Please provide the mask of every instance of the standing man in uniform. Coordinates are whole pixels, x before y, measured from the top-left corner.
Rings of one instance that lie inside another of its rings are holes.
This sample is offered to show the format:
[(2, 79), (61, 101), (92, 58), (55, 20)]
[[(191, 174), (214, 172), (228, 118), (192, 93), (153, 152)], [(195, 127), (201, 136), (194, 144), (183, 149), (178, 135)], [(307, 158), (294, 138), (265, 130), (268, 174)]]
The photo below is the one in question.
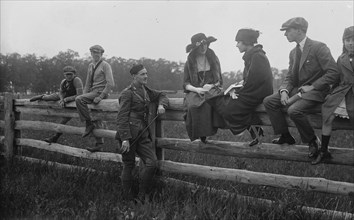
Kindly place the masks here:
[[(77, 108), (81, 121), (85, 121), (86, 125), (85, 133), (81, 137), (86, 137), (94, 130), (95, 126), (91, 118), (89, 109), (87, 105), (92, 103), (97, 104), (103, 99), (106, 99), (114, 86), (114, 82), (112, 70), (110, 64), (103, 60), (102, 57), (104, 50), (100, 45), (95, 45), (90, 48), (91, 55), (93, 59), (93, 62), (89, 64), (87, 76), (83, 94), (75, 98)], [(89, 147), (86, 149), (92, 152), (100, 151), (102, 147), (101, 146), (103, 143), (103, 138), (96, 137), (96, 143), (94, 147)], [(101, 121), (97, 120), (97, 124), (101, 124)]]
[[(287, 75), (278, 92), (265, 98), (264, 103), (267, 112), (270, 118), (275, 134), (281, 134), (280, 138), (271, 141), (276, 144), (295, 144), (295, 140), (289, 132), (287, 123), (285, 119), (285, 112), (281, 109), (287, 106), (287, 113), (296, 126), (300, 134), (302, 142), (308, 144), (309, 148), (309, 157), (313, 158), (317, 156), (318, 149), (320, 142), (307, 118), (308, 114), (313, 113), (318, 109), (320, 113), (320, 106), (324, 101), (326, 96), (329, 92), (330, 86), (339, 76), (337, 70), (336, 63), (331, 54), (330, 50), (324, 43), (312, 40), (306, 36), (308, 26), (308, 22), (302, 17), (295, 17), (285, 22), (282, 26), (280, 30), (285, 31), (285, 35), (289, 42), (296, 42), (297, 46), (290, 53), (290, 63)], [(293, 103), (289, 98), (295, 95), (299, 98)]]
[(117, 129), (116, 138), (119, 142), (121, 148), (123, 164), (123, 170), (121, 176), (122, 184), (125, 195), (129, 200), (135, 197), (133, 190), (134, 181), (132, 173), (135, 166), (135, 155), (137, 154), (145, 165), (140, 178), (138, 199), (144, 201), (150, 192), (154, 175), (156, 170), (157, 156), (156, 158), (155, 148), (152, 144), (151, 133), (149, 125), (155, 118), (156, 113), (151, 104), (155, 104), (157, 106), (157, 114), (164, 114), (168, 104), (168, 99), (164, 93), (151, 89), (146, 86), (148, 77), (147, 72), (143, 65), (139, 64), (132, 67), (130, 71), (133, 78), (132, 84), (123, 91), (119, 100), (120, 107), (117, 119)]

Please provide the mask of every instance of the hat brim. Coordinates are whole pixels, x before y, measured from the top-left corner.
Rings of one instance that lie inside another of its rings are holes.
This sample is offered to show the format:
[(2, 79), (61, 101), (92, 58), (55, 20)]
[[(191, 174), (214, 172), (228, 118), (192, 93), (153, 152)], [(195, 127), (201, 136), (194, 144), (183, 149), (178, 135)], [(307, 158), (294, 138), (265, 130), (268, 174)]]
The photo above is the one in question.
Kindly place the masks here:
[[(187, 45), (186, 49), (186, 53), (188, 53), (192, 51), (193, 50), (198, 47), (199, 46), (197, 46), (194, 44), (190, 44), (188, 45)], [(217, 39), (211, 36), (207, 37), (206, 41), (208, 45), (211, 43), (216, 41)]]
[(291, 27), (283, 27), (279, 30), (281, 31), (285, 31)]

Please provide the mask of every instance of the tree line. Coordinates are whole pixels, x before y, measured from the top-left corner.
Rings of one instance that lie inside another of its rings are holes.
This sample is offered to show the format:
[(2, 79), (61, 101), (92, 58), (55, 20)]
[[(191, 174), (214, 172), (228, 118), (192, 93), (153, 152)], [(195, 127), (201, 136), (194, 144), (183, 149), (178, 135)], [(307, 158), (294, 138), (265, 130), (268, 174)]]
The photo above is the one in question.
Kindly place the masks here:
[[(64, 52), (60, 52), (51, 58), (43, 56), (38, 57), (34, 54), (21, 55), (17, 53), (13, 53), (4, 55), (0, 53), (0, 92), (26, 93), (30, 91), (33, 93), (44, 93), (55, 92), (59, 90), (59, 85), (63, 77), (63, 67), (69, 65), (74, 66), (77, 70), (77, 75), (85, 82), (87, 74), (87, 70), (88, 66), (91, 61), (90, 57), (80, 58), (79, 53), (70, 49)], [(121, 91), (129, 85), (131, 81), (131, 76), (129, 71), (132, 66), (137, 63), (141, 63), (145, 66), (149, 73), (148, 86), (161, 90), (182, 90), (184, 62), (179, 62), (169, 61), (161, 58), (157, 60), (146, 58), (140, 58), (139, 60), (131, 59), (126, 59), (116, 56), (109, 58), (104, 58), (112, 67), (115, 82), (115, 86), (112, 91), (116, 93)], [(231, 84), (242, 79), (242, 70), (235, 72), (223, 72), (224, 88), (226, 88)], [(287, 70), (280, 71), (276, 68), (272, 68), (274, 79), (274, 84), (275, 90), (279, 85)]]

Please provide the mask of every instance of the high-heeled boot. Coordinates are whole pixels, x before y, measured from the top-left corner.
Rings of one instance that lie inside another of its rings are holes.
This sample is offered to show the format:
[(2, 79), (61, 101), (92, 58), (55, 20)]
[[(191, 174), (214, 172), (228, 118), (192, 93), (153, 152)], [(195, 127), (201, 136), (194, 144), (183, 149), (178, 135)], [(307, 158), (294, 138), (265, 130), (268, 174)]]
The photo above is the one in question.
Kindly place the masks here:
[(259, 141), (261, 140), (259, 140), (261, 136), (264, 136), (264, 132), (262, 128), (258, 126), (250, 126), (246, 129), (250, 132), (250, 134), (253, 140), (249, 143), (249, 146), (253, 146), (261, 142)]

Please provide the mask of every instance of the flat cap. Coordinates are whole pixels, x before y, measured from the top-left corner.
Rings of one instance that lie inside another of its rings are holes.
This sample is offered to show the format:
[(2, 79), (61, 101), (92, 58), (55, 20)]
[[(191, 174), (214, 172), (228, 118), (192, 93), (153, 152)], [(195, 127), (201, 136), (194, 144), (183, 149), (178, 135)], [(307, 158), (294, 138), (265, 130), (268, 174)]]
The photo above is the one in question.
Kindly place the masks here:
[(64, 74), (68, 73), (72, 73), (75, 74), (76, 73), (76, 69), (74, 67), (70, 66), (65, 66), (63, 69)]
[(308, 23), (304, 18), (300, 17), (295, 17), (290, 19), (284, 23), (283, 22), (281, 29), (279, 30), (283, 31), (286, 30), (290, 28), (300, 29), (306, 32), (308, 27)]
[(95, 45), (91, 47), (90, 48), (91, 53), (92, 51), (100, 53), (104, 53), (104, 50), (102, 46), (98, 45)]

